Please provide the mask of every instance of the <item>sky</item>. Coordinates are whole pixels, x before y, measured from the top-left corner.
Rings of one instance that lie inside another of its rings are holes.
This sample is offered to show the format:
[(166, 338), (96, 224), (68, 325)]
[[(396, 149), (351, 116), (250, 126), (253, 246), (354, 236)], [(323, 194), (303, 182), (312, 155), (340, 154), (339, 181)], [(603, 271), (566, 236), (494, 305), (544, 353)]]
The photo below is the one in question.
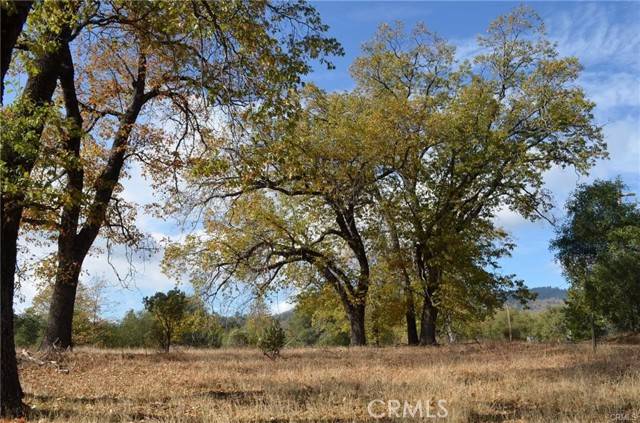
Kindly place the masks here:
[[(578, 183), (587, 183), (597, 179), (610, 179), (620, 176), (632, 192), (640, 196), (640, 2), (537, 2), (528, 4), (544, 19), (549, 37), (558, 44), (561, 55), (577, 56), (584, 68), (579, 83), (597, 105), (594, 116), (597, 124), (602, 125), (610, 156), (608, 160), (599, 161), (588, 176), (580, 176), (570, 169), (551, 169), (545, 176), (546, 186), (553, 193), (555, 208), (550, 214), (559, 221), (563, 216), (563, 205)], [(330, 71), (319, 68), (305, 78), (328, 91), (352, 89), (354, 85), (349, 73), (349, 66), (360, 53), (360, 46), (371, 38), (380, 24), (386, 22), (402, 21), (408, 30), (420, 21), (456, 46), (458, 58), (468, 57), (478, 52), (476, 38), (485, 31), (491, 21), (501, 14), (507, 13), (521, 3), (495, 2), (312, 2), (330, 28), (329, 35), (338, 39), (345, 51), (345, 56), (333, 59), (336, 69)], [(564, 288), (568, 285), (548, 245), (554, 234), (554, 227), (546, 221), (529, 222), (506, 210), (496, 216), (496, 221), (510, 232), (517, 246), (510, 257), (502, 260), (502, 273), (515, 275), (530, 287), (549, 286)], [(104, 254), (89, 256), (85, 262), (83, 281), (102, 279), (109, 281), (105, 316), (114, 319), (122, 317), (128, 309), (142, 309), (142, 298), (157, 291), (166, 291), (177, 284), (160, 271), (161, 251), (149, 257), (135, 259), (136, 272), (124, 287), (117, 281), (112, 266), (125, 274), (129, 266), (122, 250), (116, 250), (109, 264)], [(180, 237), (184, 231), (177, 222), (160, 220), (141, 211), (137, 220), (138, 226), (157, 240)], [(142, 205), (153, 201), (153, 191), (136, 166), (129, 168), (130, 177), (124, 181), (124, 198)], [(27, 281), (21, 286), (16, 307), (19, 312), (28, 307), (37, 288), (32, 282)], [(285, 291), (270, 297), (272, 312), (283, 312), (293, 307)], [(216, 311), (227, 314), (231, 309), (222, 302), (216, 304)], [(189, 291), (189, 286), (183, 283), (180, 288)]]

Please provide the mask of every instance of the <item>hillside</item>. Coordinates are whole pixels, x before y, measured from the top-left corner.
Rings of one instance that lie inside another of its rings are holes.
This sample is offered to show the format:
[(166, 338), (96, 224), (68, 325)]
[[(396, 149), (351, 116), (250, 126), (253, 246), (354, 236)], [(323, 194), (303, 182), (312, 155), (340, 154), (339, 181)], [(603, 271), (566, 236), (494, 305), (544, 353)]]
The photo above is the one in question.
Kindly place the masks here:
[[(537, 294), (537, 298), (528, 304), (528, 309), (535, 311), (541, 311), (551, 307), (562, 306), (567, 296), (567, 290), (553, 287), (537, 287), (529, 289), (533, 292)], [(515, 301), (510, 301), (509, 304), (516, 308), (523, 308), (520, 304)]]

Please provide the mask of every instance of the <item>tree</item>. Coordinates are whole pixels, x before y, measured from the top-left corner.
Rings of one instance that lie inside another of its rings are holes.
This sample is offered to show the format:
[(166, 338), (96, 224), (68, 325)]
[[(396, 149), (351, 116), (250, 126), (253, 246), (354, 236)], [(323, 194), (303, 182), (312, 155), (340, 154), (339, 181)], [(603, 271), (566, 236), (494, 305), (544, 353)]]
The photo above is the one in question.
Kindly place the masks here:
[(262, 295), (258, 294), (253, 300), (249, 311), (246, 317), (243, 328), (245, 334), (249, 345), (257, 346), (260, 338), (265, 330), (271, 325), (273, 319), (272, 318)]
[(13, 306), (18, 236), (24, 209), (42, 190), (30, 183), (30, 175), (38, 157), (41, 135), (50, 112), (50, 105), (60, 68), (62, 49), (75, 35), (77, 13), (81, 14), (84, 9), (75, 2), (41, 2), (31, 13), (28, 2), (2, 2), (2, 94), (4, 94), (5, 77), (10, 63), (15, 63), (14, 53), (26, 16), (30, 15), (32, 31), (29, 37), (24, 37), (27, 54), (22, 55), (27, 80), (23, 90), (12, 104), (2, 109), (2, 145), (0, 149), (2, 190), (0, 275), (1, 283), (1, 338), (0, 383), (3, 387), (0, 393), (0, 415), (9, 417), (22, 415), (22, 390), (19, 382), (15, 352), (13, 325)]
[(166, 293), (158, 292), (152, 296), (143, 298), (145, 309), (151, 313), (160, 326), (161, 330), (161, 344), (165, 352), (169, 352), (170, 346), (176, 330), (182, 322), (188, 305), (188, 301), (185, 293), (177, 289), (172, 289)]
[(637, 311), (638, 288), (637, 269), (637, 258), (638, 228), (640, 228), (640, 212), (636, 205), (623, 202), (622, 197), (625, 186), (621, 179), (611, 181), (595, 181), (592, 185), (580, 184), (566, 204), (567, 217), (564, 223), (558, 228), (556, 236), (551, 245), (571, 285), (569, 292), (568, 305), (569, 321), (574, 323), (573, 328), (578, 332), (585, 329), (580, 323), (585, 321), (590, 329), (593, 346), (595, 350), (598, 333), (602, 332), (604, 320), (609, 320), (622, 329), (638, 330)]
[(595, 264), (592, 275), (599, 290), (598, 299), (604, 315), (618, 330), (640, 332), (640, 214), (636, 209), (636, 218), (634, 223), (612, 230), (607, 236), (608, 248), (599, 258)]
[(204, 346), (217, 348), (222, 345), (222, 329), (217, 315), (208, 312), (202, 299), (195, 296), (189, 296), (187, 305), (186, 316), (178, 329), (178, 334), (181, 344), (193, 346)]
[[(501, 241), (501, 231), (491, 222), (498, 209), (507, 207), (530, 219), (540, 218), (551, 206), (542, 175), (553, 166), (573, 166), (580, 172), (586, 172), (596, 158), (605, 155), (600, 128), (593, 124), (591, 112), (594, 106), (574, 82), (579, 75), (580, 67), (575, 58), (560, 58), (555, 48), (544, 36), (544, 28), (537, 15), (527, 8), (521, 7), (492, 23), (486, 36), (478, 39), (483, 52), (474, 59), (475, 67), (468, 63), (455, 64), (452, 47), (420, 25), (410, 34), (405, 34), (402, 27), (383, 26), (353, 67), (359, 91), (368, 96), (374, 96), (385, 110), (377, 124), (396, 129), (392, 138), (398, 159), (393, 172), (381, 181), (381, 191), (406, 224), (400, 228), (406, 247), (411, 249), (422, 301), (420, 343), (435, 344), (439, 306), (436, 300), (446, 284), (461, 278), (446, 278), (446, 269), (457, 269), (451, 262), (459, 245), (472, 245), (483, 239)], [(486, 258), (473, 254), (467, 256), (467, 267)]]
[[(212, 113), (219, 113), (231, 120), (240, 113), (275, 114), (285, 113), (288, 93), (297, 87), (301, 75), (309, 71), (308, 59), (318, 59), (326, 64), (325, 55), (341, 52), (335, 40), (321, 37), (326, 28), (313, 8), (303, 3), (236, 2), (227, 4), (212, 1), (163, 4), (144, 2), (125, 2), (121, 5), (104, 4), (96, 9), (78, 42), (87, 55), (74, 58), (68, 47), (64, 52), (60, 82), (67, 116), (71, 129), (64, 134), (61, 151), (72, 159), (62, 169), (68, 181), (63, 188), (60, 221), (55, 227), (59, 234), (56, 280), (46, 334), (43, 344), (44, 349), (56, 342), (63, 346), (71, 344), (73, 306), (78, 279), (83, 262), (97, 237), (102, 233), (110, 239), (136, 247), (140, 245), (140, 234), (132, 230), (126, 220), (128, 207), (117, 196), (121, 176), (128, 161), (137, 159), (161, 175), (190, 159), (184, 155), (193, 148), (186, 139), (192, 137), (209, 149), (206, 125)], [(101, 168), (89, 170), (88, 164), (93, 162), (96, 149), (104, 154)], [(180, 115), (175, 134), (161, 129)], [(110, 139), (111, 147), (104, 146)]]
[[(303, 106), (295, 121), (279, 121), (254, 126), (249, 138), (226, 140), (225, 156), (209, 157), (202, 160), (186, 181), (195, 188), (188, 194), (208, 207), (215, 204), (214, 199), (233, 198), (223, 216), (206, 208), (205, 221), (206, 234), (201, 237), (190, 237), (184, 245), (168, 249), (165, 258), (168, 270), (180, 274), (189, 273), (193, 282), (201, 288), (216, 292), (234, 278), (257, 284), (260, 290), (275, 287), (277, 282), (286, 283), (280, 275), (286, 273), (289, 280), (304, 284), (311, 278), (324, 281), (336, 291), (351, 325), (351, 341), (353, 345), (366, 345), (365, 310), (371, 274), (369, 241), (366, 228), (371, 226), (369, 208), (372, 183), (382, 176), (376, 172), (380, 158), (389, 154), (384, 143), (384, 130), (373, 123), (376, 118), (365, 99), (349, 94), (327, 94), (310, 85), (303, 93)], [(377, 237), (375, 229), (370, 234)]]
[(286, 345), (286, 335), (278, 320), (272, 318), (270, 323), (262, 331), (257, 343), (258, 347), (260, 348), (264, 355), (273, 360), (280, 357), (280, 350)]
[[(164, 261), (180, 275), (190, 272), (191, 280), (214, 291), (234, 278), (264, 287), (291, 280), (304, 290), (312, 280), (324, 282), (335, 290), (350, 321), (352, 344), (366, 344), (365, 310), (372, 279), (372, 264), (384, 260), (402, 263), (389, 279), (403, 287), (409, 340), (414, 293), (421, 305), (419, 341), (425, 346), (437, 343), (438, 313), (445, 312), (449, 318), (477, 313), (488, 315), (510, 295), (528, 296), (522, 282), (497, 273), (497, 259), (509, 253), (511, 246), (506, 233), (493, 222), (498, 210), (507, 207), (530, 219), (541, 219), (552, 205), (544, 186), (544, 173), (554, 166), (571, 166), (583, 174), (605, 151), (600, 128), (594, 125), (591, 112), (594, 106), (575, 83), (581, 69), (575, 58), (561, 58), (546, 37), (538, 16), (524, 6), (496, 20), (479, 42), (483, 52), (475, 58), (476, 67), (454, 61), (454, 48), (421, 25), (409, 35), (400, 27), (383, 26), (351, 68), (357, 87), (350, 93), (326, 94), (310, 86), (301, 97), (296, 119), (274, 119), (251, 126), (247, 136), (219, 138), (223, 153), (204, 156), (185, 178), (193, 205), (204, 205), (205, 236), (189, 238), (185, 244), (170, 250)], [(224, 214), (206, 207), (225, 199), (229, 202)]]
[(349, 321), (341, 306), (339, 297), (333, 288), (326, 284), (315, 284), (315, 286), (309, 288), (299, 293), (296, 297), (296, 303), (295, 314), (305, 318), (309, 321), (310, 327), (315, 335), (314, 344), (324, 346), (347, 346), (350, 342), (350, 326)]
[(42, 336), (46, 322), (44, 318), (34, 313), (32, 309), (28, 309), (15, 317), (15, 342), (16, 346), (24, 346), (29, 347), (37, 345), (37, 343), (41, 341)]
[(114, 346), (123, 347), (151, 347), (156, 342), (154, 338), (156, 327), (154, 317), (148, 312), (144, 310), (136, 313), (134, 310), (129, 310), (125, 315), (115, 330), (114, 339)]
[(0, 105), (4, 97), (4, 83), (5, 77), (12, 59), (12, 54), (25, 22), (33, 4), (33, 1), (8, 1), (2, 3), (0, 8), (1, 20), (1, 35), (2, 43), (0, 60), (1, 70)]
[[(73, 330), (75, 334), (75, 340), (74, 345), (95, 345), (106, 338), (105, 329), (105, 323), (101, 315), (106, 307), (106, 300), (105, 296), (106, 282), (103, 280), (95, 280), (87, 284), (79, 281), (77, 292), (76, 305), (73, 316)], [(54, 287), (52, 283), (45, 283), (38, 291), (34, 297), (28, 311), (36, 315), (41, 319), (45, 321), (49, 312)]]
[(322, 328), (314, 328), (311, 314), (302, 312), (297, 306), (292, 310), (290, 319), (288, 320), (287, 335), (291, 345), (296, 346), (311, 346), (316, 344), (322, 333)]

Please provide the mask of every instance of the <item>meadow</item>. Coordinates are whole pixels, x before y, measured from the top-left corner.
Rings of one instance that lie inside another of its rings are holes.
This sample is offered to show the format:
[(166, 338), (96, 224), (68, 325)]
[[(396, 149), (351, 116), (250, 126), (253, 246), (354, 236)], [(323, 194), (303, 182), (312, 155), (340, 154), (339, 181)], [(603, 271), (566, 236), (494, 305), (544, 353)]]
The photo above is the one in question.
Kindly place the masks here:
[[(254, 349), (191, 349), (160, 353), (150, 350), (107, 350), (83, 348), (48, 358), (56, 364), (41, 365), (23, 359), (20, 364), (25, 400), (31, 407), (30, 420), (45, 422), (151, 422), (358, 422), (381, 421), (522, 422), (594, 422), (640, 421), (640, 348), (636, 345), (605, 344), (592, 354), (588, 344), (489, 343), (434, 347), (328, 348), (284, 349), (281, 359), (270, 360)], [(422, 418), (416, 413), (418, 401), (422, 407)]]

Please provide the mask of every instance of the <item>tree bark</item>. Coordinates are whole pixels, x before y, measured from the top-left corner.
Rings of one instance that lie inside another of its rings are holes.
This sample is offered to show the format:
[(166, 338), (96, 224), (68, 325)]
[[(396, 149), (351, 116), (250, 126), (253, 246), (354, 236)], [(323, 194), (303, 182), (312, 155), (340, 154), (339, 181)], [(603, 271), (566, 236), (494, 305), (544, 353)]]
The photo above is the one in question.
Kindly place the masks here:
[(437, 345), (437, 319), (438, 311), (436, 306), (433, 301), (434, 295), (436, 293), (441, 281), (441, 269), (430, 264), (430, 260), (434, 256), (425, 250), (423, 244), (417, 243), (414, 248), (416, 270), (422, 284), (423, 294), (423, 304), (420, 325), (420, 345)]
[[(134, 93), (128, 108), (120, 119), (119, 127), (112, 145), (108, 161), (94, 184), (95, 194), (88, 211), (87, 220), (78, 232), (78, 224), (80, 209), (75, 201), (65, 206), (61, 219), (62, 228), (58, 241), (58, 265), (47, 327), (41, 348), (49, 348), (55, 345), (60, 348), (68, 348), (72, 346), (72, 330), (75, 295), (83, 262), (105, 221), (107, 209), (120, 176), (121, 170), (124, 164), (130, 134), (141, 110), (148, 98), (144, 92), (146, 76), (146, 62), (142, 54), (139, 61), (137, 79), (134, 83)], [(77, 101), (73, 80), (73, 64), (69, 61), (71, 69), (65, 69), (65, 102), (68, 112), (71, 117), (76, 113)], [(67, 187), (68, 194), (80, 196), (82, 191), (82, 172), (80, 168), (77, 175), (70, 174)], [(80, 149), (79, 139), (77, 144), (70, 142), (69, 147)], [(71, 59), (70, 53), (66, 61)]]
[(13, 308), (14, 286), (14, 277), (16, 266), (16, 243), (5, 243), (5, 240), (17, 239), (19, 227), (18, 220), (8, 221), (2, 215), (2, 246), (1, 255), (2, 259), (1, 274), (2, 281), (1, 288), (1, 312), (0, 329), (1, 333), (0, 376), (0, 417), (13, 417), (22, 415), (23, 406), (22, 401), (23, 393), (19, 381), (14, 340), (14, 312)]
[(365, 304), (354, 304), (348, 308), (348, 317), (350, 324), (350, 345), (355, 346), (363, 346), (367, 345), (365, 326)]
[(14, 48), (32, 6), (33, 1), (10, 1), (15, 10), (10, 11), (7, 7), (2, 7), (0, 12), (1, 16), (0, 22), (1, 30), (1, 55), (0, 59), (1, 73), (0, 104), (3, 104), (4, 85), (5, 77), (10, 65)]
[[(400, 268), (402, 275), (405, 300), (405, 316), (407, 328), (407, 339), (408, 345), (419, 345), (419, 340), (416, 321), (415, 303), (409, 273), (405, 264), (402, 258), (402, 251), (397, 226), (394, 219), (394, 215), (385, 208), (383, 208), (384, 211), (383, 215), (389, 229), (393, 253), (400, 259)], [(383, 201), (379, 190), (375, 189), (374, 194), (380, 203)]]
[(437, 345), (437, 341), (436, 337), (437, 333), (436, 328), (438, 311), (431, 299), (431, 295), (426, 293), (424, 300), (421, 318), (421, 322), (420, 345), (426, 346), (427, 345)]
[(72, 339), (72, 328), (74, 308), (69, 304), (74, 304), (77, 288), (77, 284), (80, 266), (70, 266), (64, 265), (57, 268), (59, 269), (68, 267), (72, 268), (74, 267), (78, 270), (69, 269), (71, 273), (58, 271), (56, 275), (56, 279), (52, 295), (48, 318), (48, 323), (42, 343), (41, 349), (46, 349), (55, 347), (65, 349), (73, 346)]
[[(405, 299), (405, 315), (407, 327), (407, 337), (408, 345), (419, 345), (419, 340), (416, 322), (415, 304), (410, 277), (404, 262), (401, 263), (401, 269)], [(399, 256), (402, 254), (399, 236), (398, 235), (396, 225), (390, 222), (390, 230), (394, 252)], [(393, 220), (387, 219), (391, 222)]]
[(419, 340), (416, 321), (415, 304), (412, 289), (411, 291), (410, 281), (405, 269), (405, 290), (404, 288), (406, 309), (405, 315), (407, 327), (407, 335), (408, 345), (419, 345)]
[(363, 346), (367, 343), (365, 327), (365, 314), (367, 290), (368, 284), (361, 290), (355, 290), (348, 281), (341, 282), (337, 275), (335, 270), (323, 263), (322, 268), (322, 272), (326, 279), (334, 288), (338, 294), (350, 324), (350, 345), (357, 346)]

